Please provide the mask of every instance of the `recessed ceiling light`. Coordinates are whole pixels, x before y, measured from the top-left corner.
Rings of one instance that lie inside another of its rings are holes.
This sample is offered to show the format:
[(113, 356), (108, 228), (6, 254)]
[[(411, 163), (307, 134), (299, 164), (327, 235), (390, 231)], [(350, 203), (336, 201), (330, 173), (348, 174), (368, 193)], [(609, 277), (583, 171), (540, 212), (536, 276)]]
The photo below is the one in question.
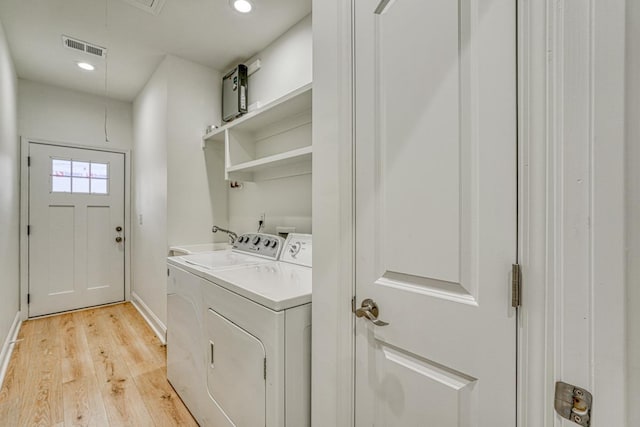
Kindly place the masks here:
[(78, 62), (77, 65), (80, 68), (87, 71), (91, 71), (95, 70), (95, 67), (93, 65), (86, 62)]
[(231, 3), (235, 10), (241, 13), (248, 13), (252, 10), (253, 6), (251, 2), (248, 0), (231, 0)]

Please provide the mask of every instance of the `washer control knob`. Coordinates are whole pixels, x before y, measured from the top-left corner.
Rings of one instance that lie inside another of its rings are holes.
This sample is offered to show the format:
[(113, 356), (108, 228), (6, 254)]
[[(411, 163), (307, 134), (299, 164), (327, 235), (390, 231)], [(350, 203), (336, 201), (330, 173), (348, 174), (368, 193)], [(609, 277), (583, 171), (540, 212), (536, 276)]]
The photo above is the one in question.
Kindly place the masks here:
[(271, 241), (269, 239), (265, 239), (263, 243), (265, 247), (268, 247), (270, 245)]
[(255, 245), (259, 244), (260, 240), (261, 242), (261, 237), (259, 236), (255, 236), (253, 239), (252, 243)]
[(278, 241), (276, 240), (274, 240), (271, 245), (272, 248), (276, 248), (278, 243)]

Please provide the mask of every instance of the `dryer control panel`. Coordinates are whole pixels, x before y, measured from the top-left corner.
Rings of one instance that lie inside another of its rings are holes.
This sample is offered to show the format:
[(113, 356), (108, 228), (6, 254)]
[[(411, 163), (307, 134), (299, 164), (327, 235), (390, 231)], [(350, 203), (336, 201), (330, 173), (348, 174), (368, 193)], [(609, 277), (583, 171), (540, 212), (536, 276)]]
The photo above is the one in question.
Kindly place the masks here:
[(290, 233), (288, 236), (279, 260), (302, 266), (312, 267), (312, 234), (302, 234)]
[(281, 237), (274, 235), (262, 233), (249, 233), (238, 236), (233, 245), (233, 251), (247, 253), (255, 256), (259, 256), (275, 260), (277, 260), (284, 244), (284, 240)]

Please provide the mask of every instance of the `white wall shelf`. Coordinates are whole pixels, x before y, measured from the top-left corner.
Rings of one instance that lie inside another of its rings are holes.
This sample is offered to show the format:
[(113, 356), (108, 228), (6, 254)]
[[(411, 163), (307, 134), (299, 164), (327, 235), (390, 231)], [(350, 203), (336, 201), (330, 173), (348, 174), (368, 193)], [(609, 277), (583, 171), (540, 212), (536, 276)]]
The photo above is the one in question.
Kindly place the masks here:
[(308, 84), (285, 95), (203, 136), (203, 149), (209, 143), (225, 143), (225, 179), (244, 181), (255, 181), (311, 173), (311, 112), (312, 86)]

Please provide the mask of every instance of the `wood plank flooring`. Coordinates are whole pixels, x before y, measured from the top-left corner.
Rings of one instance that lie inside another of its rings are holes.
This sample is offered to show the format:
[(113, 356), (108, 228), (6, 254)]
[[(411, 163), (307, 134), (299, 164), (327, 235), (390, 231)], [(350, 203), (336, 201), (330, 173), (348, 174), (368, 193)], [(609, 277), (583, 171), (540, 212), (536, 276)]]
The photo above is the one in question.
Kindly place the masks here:
[(198, 426), (166, 379), (166, 352), (164, 347), (130, 302), (26, 321), (22, 325), (0, 394), (0, 426)]

